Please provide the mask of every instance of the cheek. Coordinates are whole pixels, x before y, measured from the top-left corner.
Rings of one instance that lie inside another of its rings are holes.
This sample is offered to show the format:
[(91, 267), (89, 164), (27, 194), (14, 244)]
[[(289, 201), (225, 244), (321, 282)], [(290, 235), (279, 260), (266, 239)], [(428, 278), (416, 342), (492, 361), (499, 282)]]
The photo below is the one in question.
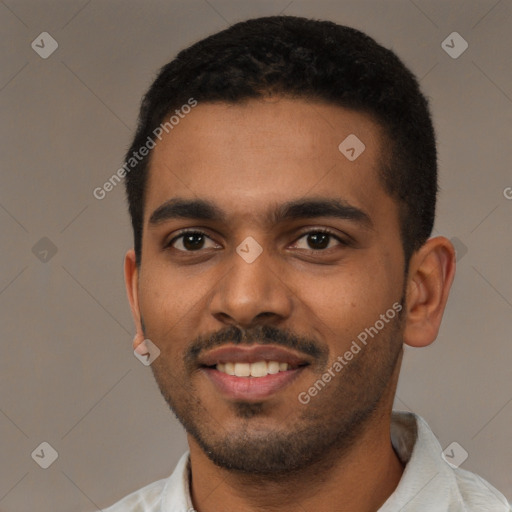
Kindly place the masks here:
[(342, 339), (351, 334), (357, 326), (362, 324), (368, 312), (371, 300), (368, 293), (369, 281), (365, 276), (361, 277), (357, 274), (345, 275), (341, 274), (326, 280), (317, 280), (303, 283), (302, 295), (307, 306), (314, 313), (313, 317), (318, 319), (323, 325), (318, 326), (327, 339), (340, 336)]
[(141, 273), (139, 296), (140, 308), (146, 328), (146, 336), (158, 346), (167, 361), (182, 361), (184, 348), (191, 339), (199, 334), (198, 329), (207, 312), (208, 291), (215, 285), (214, 275), (210, 279), (207, 274), (187, 275), (181, 270), (172, 269), (169, 265), (155, 264), (148, 264), (148, 271)]
[[(145, 335), (160, 347), (162, 351), (165, 340), (175, 340), (181, 337), (178, 333), (181, 325), (180, 319), (186, 316), (187, 309), (186, 292), (175, 292), (178, 288), (170, 276), (165, 273), (159, 273), (157, 268), (153, 268), (151, 272), (142, 273), (139, 284), (139, 295), (140, 309), (146, 329)], [(177, 343), (165, 343), (165, 345), (175, 346)], [(165, 346), (166, 351), (171, 347)]]
[(190, 312), (195, 306), (199, 307), (208, 285), (198, 286), (198, 279), (194, 277), (186, 277), (181, 270), (174, 269), (169, 265), (155, 259), (151, 261), (148, 257), (146, 269), (141, 272), (139, 286), (140, 308), (148, 326), (163, 326), (169, 328)]
[[(300, 298), (308, 317), (312, 317), (311, 321), (318, 322), (317, 327), (324, 337), (333, 340), (335, 336), (343, 346), (342, 340), (350, 340), (367, 327), (374, 324), (401, 296), (401, 279), (397, 272), (391, 272), (386, 257), (381, 256), (357, 265), (352, 265), (344, 271), (322, 278), (317, 277), (302, 279), (300, 283)], [(396, 259), (394, 264), (396, 268)]]

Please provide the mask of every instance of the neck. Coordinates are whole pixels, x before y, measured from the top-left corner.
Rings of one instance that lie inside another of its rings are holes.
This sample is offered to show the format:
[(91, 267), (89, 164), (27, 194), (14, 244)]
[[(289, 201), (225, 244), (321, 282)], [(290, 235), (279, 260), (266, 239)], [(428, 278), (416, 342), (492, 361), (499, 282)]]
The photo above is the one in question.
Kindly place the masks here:
[(334, 452), (326, 459), (299, 472), (278, 477), (266, 477), (236, 473), (214, 465), (189, 435), (191, 469), (191, 496), (197, 512), (222, 512), (228, 510), (292, 512), (298, 510), (340, 510), (364, 512), (376, 512), (393, 492), (401, 478), (403, 467), (392, 447), (390, 439), (390, 424), (391, 406), (384, 411), (378, 409), (367, 422), (360, 435), (349, 451), (341, 454)]

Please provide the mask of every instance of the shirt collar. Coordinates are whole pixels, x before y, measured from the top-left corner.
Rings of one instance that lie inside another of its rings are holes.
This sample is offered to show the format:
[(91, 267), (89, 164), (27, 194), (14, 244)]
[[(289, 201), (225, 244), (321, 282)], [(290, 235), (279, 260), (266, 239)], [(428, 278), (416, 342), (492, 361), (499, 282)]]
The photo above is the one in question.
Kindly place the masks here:
[(455, 512), (466, 508), (452, 508), (456, 502), (464, 507), (453, 470), (442, 457), (442, 448), (427, 424), (422, 418), (412, 413), (394, 411), (392, 415), (391, 428), (391, 442), (394, 449), (405, 468), (398, 486), (378, 512), (390, 512), (405, 509), (422, 511), (433, 510), (449, 510)]
[[(413, 510), (417, 512), (429, 512), (433, 510), (450, 510), (450, 512), (464, 512), (468, 510), (460, 493), (454, 469), (443, 459), (441, 446), (425, 421), (414, 413), (394, 411), (391, 418), (391, 443), (397, 455), (405, 466), (402, 477), (397, 487), (378, 512), (395, 512), (399, 510)], [(190, 512), (194, 511), (189, 491), (190, 473), (189, 450), (180, 459), (174, 471), (167, 481), (162, 494), (161, 511), (171, 511)]]

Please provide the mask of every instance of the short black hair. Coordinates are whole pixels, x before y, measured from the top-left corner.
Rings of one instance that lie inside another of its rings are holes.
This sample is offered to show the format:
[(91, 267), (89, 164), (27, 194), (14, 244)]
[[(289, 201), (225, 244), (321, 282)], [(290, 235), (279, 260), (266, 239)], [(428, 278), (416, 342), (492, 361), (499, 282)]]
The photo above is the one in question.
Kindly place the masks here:
[(329, 21), (322, 21), (290, 16), (273, 16), (246, 20), (208, 37), (183, 50), (169, 63), (163, 67), (142, 100), (136, 133), (125, 160), (132, 159), (134, 166), (126, 175), (126, 189), (133, 230), (136, 261), (140, 266), (145, 196), (151, 152), (135, 160), (132, 156), (153, 137), (158, 126), (175, 110), (193, 101), (234, 103), (274, 95), (326, 102), (370, 115), (383, 130), (386, 140), (379, 174), (386, 192), (398, 202), (401, 234), (406, 264), (414, 251), (423, 245), (431, 233), (434, 221), (437, 190), (437, 161), (435, 137), (427, 100), (421, 92), (416, 78), (392, 51), (383, 47), (361, 31)]

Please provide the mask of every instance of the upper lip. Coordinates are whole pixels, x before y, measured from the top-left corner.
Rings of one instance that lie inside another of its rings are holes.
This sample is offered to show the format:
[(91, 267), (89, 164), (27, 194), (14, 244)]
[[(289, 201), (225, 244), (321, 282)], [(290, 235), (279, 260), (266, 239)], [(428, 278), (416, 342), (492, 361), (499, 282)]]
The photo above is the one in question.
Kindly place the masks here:
[(280, 362), (295, 366), (309, 364), (307, 359), (293, 351), (276, 345), (257, 345), (243, 346), (225, 345), (209, 351), (199, 357), (197, 362), (202, 366), (213, 366), (217, 364), (230, 362), (237, 363), (252, 363), (263, 360)]

